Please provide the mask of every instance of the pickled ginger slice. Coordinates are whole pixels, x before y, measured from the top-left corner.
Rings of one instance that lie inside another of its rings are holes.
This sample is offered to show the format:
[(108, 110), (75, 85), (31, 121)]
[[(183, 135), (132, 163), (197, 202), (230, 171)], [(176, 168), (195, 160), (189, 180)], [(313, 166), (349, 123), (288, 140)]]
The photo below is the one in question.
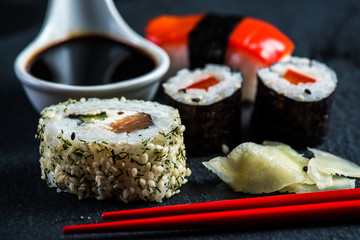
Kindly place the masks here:
[(355, 179), (352, 179), (340, 176), (332, 176), (332, 178), (331, 185), (327, 185), (325, 188), (321, 189), (316, 185), (318, 184), (300, 184), (298, 183), (287, 186), (280, 190), (280, 192), (297, 193), (305, 193), (321, 191), (332, 190), (348, 189), (355, 188)]
[(202, 162), (206, 167), (217, 175), (225, 182), (232, 187), (234, 191), (254, 194), (267, 193), (278, 191), (289, 185), (305, 183), (310, 184), (314, 184), (309, 178), (307, 174), (303, 169), (307, 164), (308, 160), (299, 154), (296, 155), (290, 147), (285, 145), (272, 143), (266, 146), (249, 142), (241, 144), (229, 153), (227, 157), (216, 157), (207, 162)]
[(311, 180), (315, 182), (316, 186), (320, 189), (324, 189), (332, 185), (333, 185), (333, 175), (325, 173), (319, 170), (317, 167), (310, 163), (314, 158), (309, 161), (308, 170), (308, 175)]
[(327, 174), (330, 174), (335, 175), (335, 174), (344, 176), (349, 177), (360, 178), (360, 166), (350, 161), (332, 154), (327, 152), (315, 149), (309, 148), (309, 150), (313, 152), (315, 156), (308, 164), (312, 165), (317, 168), (321, 171)]
[(309, 161), (308, 170), (308, 174), (311, 180), (313, 180), (320, 189), (325, 189), (332, 186), (334, 177), (334, 175), (340, 175), (346, 177), (360, 178), (360, 166), (354, 163), (340, 157), (334, 155), (330, 153), (315, 149), (308, 149), (313, 152), (315, 157)]

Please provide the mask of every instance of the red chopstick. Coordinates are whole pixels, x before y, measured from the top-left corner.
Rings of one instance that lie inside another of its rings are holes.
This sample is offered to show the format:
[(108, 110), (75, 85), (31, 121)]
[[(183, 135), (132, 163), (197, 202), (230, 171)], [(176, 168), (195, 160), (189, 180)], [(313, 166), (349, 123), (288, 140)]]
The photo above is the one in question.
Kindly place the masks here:
[(342, 201), (319, 203), (285, 206), (250, 209), (204, 213), (161, 217), (108, 222), (70, 226), (66, 226), (62, 229), (64, 234), (88, 233), (115, 232), (146, 231), (173, 230), (192, 229), (202, 229), (231, 227), (235, 227), (244, 229), (248, 227), (252, 227), (269, 226), (293, 223), (300, 223), (327, 222), (331, 221), (336, 222), (340, 220), (360, 219), (360, 200), (352, 200), (348, 201)]
[(360, 188), (354, 189), (338, 190), (297, 194), (291, 194), (274, 196), (258, 197), (230, 200), (196, 203), (169, 206), (138, 209), (118, 211), (108, 212), (104, 212), (101, 217), (105, 220), (115, 220), (137, 218), (143, 218), (187, 214), (235, 210), (271, 207), (304, 204), (340, 201), (353, 200), (360, 199)]

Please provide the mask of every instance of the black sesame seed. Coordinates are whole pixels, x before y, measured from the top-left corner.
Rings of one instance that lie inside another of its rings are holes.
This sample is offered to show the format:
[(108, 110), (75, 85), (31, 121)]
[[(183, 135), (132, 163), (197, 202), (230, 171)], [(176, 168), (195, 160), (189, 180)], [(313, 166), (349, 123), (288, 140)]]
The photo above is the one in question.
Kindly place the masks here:
[(304, 166), (303, 169), (306, 173), (308, 171), (308, 167), (306, 166)]
[(74, 114), (70, 114), (69, 113), (68, 118), (77, 118), (81, 115)]
[(120, 111), (116, 114), (121, 115), (125, 113), (122, 111)]
[(74, 140), (75, 138), (75, 132), (72, 132), (71, 136), (71, 140)]
[(200, 98), (194, 98), (190, 99), (194, 102), (198, 102), (196, 103), (200, 102)]
[(304, 92), (309, 95), (311, 95), (311, 91), (309, 89), (305, 89)]
[(311, 159), (315, 157), (314, 153), (310, 150), (307, 149), (307, 150), (302, 151), (302, 156), (308, 159)]
[(178, 93), (186, 93), (186, 89), (184, 88), (180, 89), (179, 88)]

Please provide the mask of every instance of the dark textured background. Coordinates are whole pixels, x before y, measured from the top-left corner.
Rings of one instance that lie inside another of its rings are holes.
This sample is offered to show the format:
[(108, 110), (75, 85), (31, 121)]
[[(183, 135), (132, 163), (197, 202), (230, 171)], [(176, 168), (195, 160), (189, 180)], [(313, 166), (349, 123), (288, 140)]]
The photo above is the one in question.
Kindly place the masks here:
[[(40, 179), (38, 145), (34, 137), (39, 116), (31, 106), (13, 72), (13, 62), (16, 56), (39, 31), (45, 13), (47, 1), (17, 0), (1, 0), (0, 5), (0, 103), (1, 110), (0, 145), (0, 239), (7, 239), (169, 239), (313, 239), (356, 239), (360, 237), (360, 222), (342, 223), (335, 220), (333, 224), (299, 225), (287, 227), (248, 229), (233, 229), (229, 230), (150, 232), (122, 233), (98, 235), (63, 236), (61, 230), (63, 226), (101, 221), (100, 216), (103, 211), (197, 202), (248, 197), (253, 197), (234, 192), (200, 164), (209, 157), (187, 159), (193, 172), (188, 184), (183, 186), (181, 193), (160, 204), (141, 202), (126, 204), (114, 201), (78, 200), (75, 196), (65, 193), (57, 194), (55, 189), (48, 188), (45, 182)], [(338, 73), (339, 82), (334, 102), (329, 137), (319, 148), (329, 151), (360, 164), (360, 115), (359, 111), (360, 89), (360, 4), (359, 0), (301, 0), (296, 1), (280, 0), (266, 1), (240, 0), (114, 0), (125, 20), (141, 35), (147, 20), (162, 13), (181, 14), (200, 12), (211, 12), (248, 15), (262, 19), (274, 24), (291, 38), (296, 43), (295, 55), (317, 59), (326, 63)], [(245, 119), (252, 109), (245, 108)]]

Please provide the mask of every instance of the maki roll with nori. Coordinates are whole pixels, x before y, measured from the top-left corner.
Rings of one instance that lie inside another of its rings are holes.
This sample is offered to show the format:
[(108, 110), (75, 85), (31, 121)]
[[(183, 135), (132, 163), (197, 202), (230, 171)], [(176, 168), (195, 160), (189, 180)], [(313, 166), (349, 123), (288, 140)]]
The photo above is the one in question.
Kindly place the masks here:
[(331, 109), (334, 93), (337, 83), (337, 77), (334, 71), (324, 64), (317, 61), (304, 58), (292, 57), (289, 61), (277, 63), (268, 68), (263, 68), (258, 71), (258, 88), (252, 120), (254, 128), (260, 138), (272, 140), (279, 140), (288, 143), (295, 147), (300, 148), (319, 145), (323, 142), (328, 132)]
[(187, 182), (186, 176), (190, 175), (190, 170), (186, 166), (185, 147), (183, 141), (183, 132), (185, 128), (181, 123), (178, 111), (171, 107), (152, 102), (144, 101), (120, 99), (93, 99), (70, 100), (44, 109), (41, 113), (37, 134), (37, 138), (40, 142), (40, 162), (42, 177), (50, 187), (55, 187), (60, 191), (64, 191), (77, 195), (80, 199), (91, 197), (99, 199), (115, 198), (127, 202), (139, 199), (160, 202), (164, 199), (179, 193), (181, 185)]
[(183, 123), (187, 129), (184, 136), (188, 154), (198, 156), (221, 152), (224, 148), (236, 146), (239, 142), (241, 129), (241, 111), (240, 107), (242, 78), (239, 72), (233, 73), (228, 67), (220, 65), (208, 64), (204, 68), (191, 71), (187, 69), (180, 70), (176, 75), (163, 84), (165, 94), (169, 101), (170, 105), (178, 109)]

